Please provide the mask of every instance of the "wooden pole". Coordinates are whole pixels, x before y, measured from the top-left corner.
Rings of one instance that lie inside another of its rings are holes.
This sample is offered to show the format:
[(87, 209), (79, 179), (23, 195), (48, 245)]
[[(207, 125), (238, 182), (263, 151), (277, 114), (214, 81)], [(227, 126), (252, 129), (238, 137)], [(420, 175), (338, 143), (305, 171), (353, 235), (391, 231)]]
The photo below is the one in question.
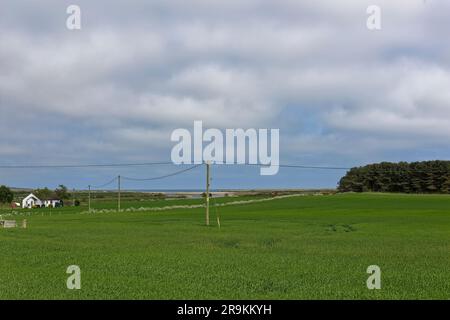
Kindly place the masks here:
[(119, 174), (118, 179), (118, 212), (120, 212), (121, 208), (121, 177)]
[(91, 210), (91, 187), (89, 184), (88, 189), (89, 187), (88, 198), (88, 205), (89, 209), (88, 210), (90, 214)]
[(209, 226), (210, 224), (210, 218), (209, 213), (210, 201), (209, 197), (210, 193), (210, 163), (209, 160), (206, 164), (206, 225)]

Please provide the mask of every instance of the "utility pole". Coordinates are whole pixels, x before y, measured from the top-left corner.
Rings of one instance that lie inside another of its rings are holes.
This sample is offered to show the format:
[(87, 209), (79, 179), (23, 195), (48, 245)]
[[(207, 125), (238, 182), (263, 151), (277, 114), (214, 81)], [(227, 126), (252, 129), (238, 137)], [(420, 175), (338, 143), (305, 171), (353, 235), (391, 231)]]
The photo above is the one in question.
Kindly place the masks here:
[(210, 225), (209, 208), (210, 203), (209, 199), (210, 191), (210, 161), (207, 161), (206, 164), (206, 225), (208, 226)]
[(118, 212), (120, 212), (121, 208), (121, 177), (119, 174), (118, 179)]
[(88, 194), (88, 200), (89, 214), (91, 211), (91, 185), (88, 186), (89, 191)]

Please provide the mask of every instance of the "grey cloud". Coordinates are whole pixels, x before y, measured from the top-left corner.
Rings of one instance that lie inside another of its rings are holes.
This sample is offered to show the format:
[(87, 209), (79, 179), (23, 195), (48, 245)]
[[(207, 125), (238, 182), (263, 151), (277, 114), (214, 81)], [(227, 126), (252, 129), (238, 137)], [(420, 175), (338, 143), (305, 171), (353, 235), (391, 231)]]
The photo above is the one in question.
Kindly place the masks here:
[[(383, 14), (383, 30), (372, 33), (365, 28), (366, 10), (371, 1), (236, 1), (113, 1), (103, 2), (81, 1), (83, 28), (79, 33), (65, 30), (66, 2), (48, 0), (32, 4), (21, 1), (4, 1), (0, 16), (0, 96), (1, 126), (6, 127), (12, 142), (0, 148), (0, 154), (9, 155), (24, 153), (33, 154), (21, 132), (25, 129), (29, 135), (38, 136), (46, 132), (44, 152), (60, 144), (72, 144), (73, 156), (80, 157), (80, 150), (85, 151), (85, 158), (94, 159), (101, 153), (118, 156), (126, 149), (128, 157), (141, 157), (143, 148), (153, 147), (159, 153), (151, 157), (168, 158), (170, 144), (168, 132), (178, 127), (191, 125), (193, 120), (203, 120), (210, 127), (274, 127), (290, 133), (282, 145), (292, 153), (315, 152), (318, 156), (344, 153), (356, 162), (359, 156), (343, 145), (348, 144), (362, 148), (369, 145), (381, 155), (395, 145), (408, 150), (418, 150), (429, 144), (437, 147), (445, 144), (450, 120), (449, 105), (450, 46), (446, 40), (450, 22), (442, 12), (449, 12), (450, 5), (442, 1), (379, 1)], [(311, 115), (310, 129), (297, 128), (305, 114)], [(60, 123), (54, 128), (40, 126), (46, 119)], [(290, 113), (290, 122), (282, 122), (284, 113)], [(82, 132), (78, 139), (71, 138), (75, 132)]]

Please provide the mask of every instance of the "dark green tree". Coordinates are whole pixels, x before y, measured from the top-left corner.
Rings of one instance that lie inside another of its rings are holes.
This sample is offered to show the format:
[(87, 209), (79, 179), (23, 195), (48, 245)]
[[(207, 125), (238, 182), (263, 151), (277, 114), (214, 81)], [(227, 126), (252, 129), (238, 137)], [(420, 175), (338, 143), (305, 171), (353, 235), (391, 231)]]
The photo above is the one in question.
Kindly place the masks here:
[(442, 185), (442, 192), (445, 193), (450, 194), (450, 175), (448, 175), (444, 177), (444, 181)]
[(14, 198), (14, 195), (12, 191), (7, 187), (3, 185), (1, 186), (0, 187), (0, 203), (4, 203), (3, 204), (12, 202)]
[(53, 192), (46, 187), (45, 188), (37, 189), (33, 191), (34, 195), (43, 200), (50, 198), (52, 196)]
[(70, 195), (66, 186), (62, 185), (58, 185), (60, 186), (55, 190), (55, 193), (58, 199), (64, 200), (68, 200), (70, 197)]

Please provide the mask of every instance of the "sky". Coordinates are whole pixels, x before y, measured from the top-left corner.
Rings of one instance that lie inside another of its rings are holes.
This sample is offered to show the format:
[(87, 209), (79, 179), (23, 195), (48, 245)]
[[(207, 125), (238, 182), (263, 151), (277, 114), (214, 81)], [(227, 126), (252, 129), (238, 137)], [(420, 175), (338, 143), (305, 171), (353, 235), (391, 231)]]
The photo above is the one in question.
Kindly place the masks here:
[[(0, 165), (81, 164), (130, 163), (169, 161), (174, 142), (170, 141), (171, 132), (178, 128), (192, 129), (194, 120), (202, 120), (205, 128), (274, 128), (280, 130), (280, 162), (286, 164), (350, 167), (383, 161), (414, 161), (450, 158), (449, 138), (450, 134), (450, 2), (445, 0), (348, 0), (342, 1), (258, 0), (221, 0), (217, 1), (185, 0), (78, 1), (44, 0), (40, 1), (2, 0), (0, 6)], [(0, 183), (15, 187), (54, 187), (60, 184), (79, 189), (102, 184), (119, 174), (139, 178), (153, 177), (181, 170), (174, 164), (133, 168), (47, 169), (0, 169)], [(282, 168), (276, 176), (260, 176), (258, 168), (228, 165), (212, 167), (212, 188), (304, 188), (335, 187), (345, 170), (313, 170)], [(125, 182), (125, 189), (197, 189), (205, 186), (204, 168), (199, 167), (182, 175), (151, 182)], [(66, 27), (67, 7), (74, 4), (81, 8), (81, 30), (70, 30)], [(374, 4), (381, 8), (381, 30), (367, 29), (367, 7)]]

